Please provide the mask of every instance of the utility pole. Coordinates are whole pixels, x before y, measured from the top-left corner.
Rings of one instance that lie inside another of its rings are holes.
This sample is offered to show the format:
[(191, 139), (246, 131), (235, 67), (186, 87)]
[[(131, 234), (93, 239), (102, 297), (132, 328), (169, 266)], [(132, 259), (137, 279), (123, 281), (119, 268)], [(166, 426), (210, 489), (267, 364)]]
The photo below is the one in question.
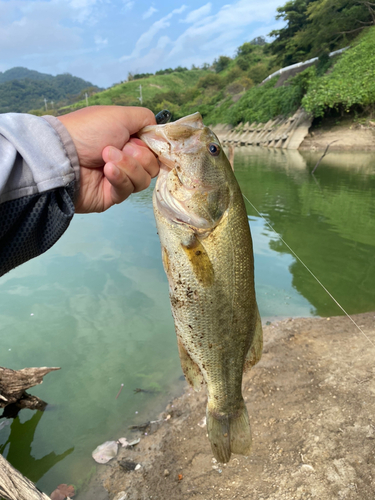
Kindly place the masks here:
[(86, 102), (86, 106), (88, 106), (88, 95), (86, 91), (85, 96)]
[(143, 104), (142, 93), (142, 85), (139, 86), (140, 93), (140, 97), (137, 98), (140, 100), (141, 105)]
[(54, 108), (54, 101), (51, 101), (51, 104), (53, 110)]
[(47, 104), (47, 100), (48, 99), (44, 98), (45, 108), (47, 112), (48, 109)]

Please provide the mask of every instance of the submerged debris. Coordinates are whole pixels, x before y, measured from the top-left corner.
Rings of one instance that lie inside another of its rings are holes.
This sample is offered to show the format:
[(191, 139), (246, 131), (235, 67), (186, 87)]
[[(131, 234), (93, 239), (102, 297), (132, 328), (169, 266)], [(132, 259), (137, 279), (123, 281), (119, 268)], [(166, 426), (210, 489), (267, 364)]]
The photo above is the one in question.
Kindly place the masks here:
[(75, 494), (75, 489), (73, 485), (61, 484), (50, 494), (51, 500), (63, 500), (66, 498), (72, 498)]
[(126, 447), (130, 444), (129, 443), (126, 438), (122, 437), (123, 438), (119, 438), (117, 442), (119, 445), (120, 443), (122, 447)]
[(140, 442), (140, 438), (138, 438), (128, 443), (127, 447), (129, 448), (134, 446), (138, 444)]
[(118, 443), (115, 441), (107, 441), (99, 446), (92, 452), (92, 456), (96, 462), (102, 464), (106, 463), (112, 459), (117, 455), (118, 449)]
[(149, 390), (140, 388), (135, 388), (134, 391), (134, 393), (141, 393), (152, 394), (156, 394), (160, 391), (157, 391), (153, 389)]
[(129, 426), (128, 428), (132, 430), (138, 430), (142, 432), (146, 431), (149, 426), (150, 426), (151, 422), (149, 421), (142, 424), (134, 425)]
[(123, 459), (119, 461), (119, 466), (127, 472), (129, 472), (135, 470), (137, 463), (130, 460)]

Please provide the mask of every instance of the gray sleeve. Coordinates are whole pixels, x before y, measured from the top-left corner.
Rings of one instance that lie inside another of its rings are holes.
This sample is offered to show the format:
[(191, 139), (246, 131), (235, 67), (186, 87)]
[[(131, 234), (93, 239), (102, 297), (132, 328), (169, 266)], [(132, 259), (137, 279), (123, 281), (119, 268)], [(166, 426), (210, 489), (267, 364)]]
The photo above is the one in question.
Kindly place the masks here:
[(45, 118), (24, 114), (9, 113), (0, 115), (0, 276), (22, 263), (44, 252), (56, 242), (67, 228), (74, 214), (74, 201), (79, 188), (79, 163), (74, 145), (66, 129), (56, 117)]

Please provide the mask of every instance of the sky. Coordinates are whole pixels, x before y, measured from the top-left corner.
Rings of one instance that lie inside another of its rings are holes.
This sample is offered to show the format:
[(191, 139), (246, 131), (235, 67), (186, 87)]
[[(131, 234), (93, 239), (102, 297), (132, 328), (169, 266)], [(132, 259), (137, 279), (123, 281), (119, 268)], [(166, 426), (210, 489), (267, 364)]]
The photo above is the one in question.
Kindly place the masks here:
[(0, 0), (0, 72), (19, 66), (55, 75), (67, 72), (105, 88), (128, 79), (128, 73), (145, 73), (167, 68), (200, 66), (204, 63), (212, 63), (214, 59), (221, 55), (233, 56), (238, 46), (258, 36), (266, 36), (269, 32), (282, 26), (282, 21), (275, 21), (276, 7), (285, 4), (285, 0), (239, 0), (228, 3), (224, 0), (211, 1), (191, 0), (179, 2), (172, 0), (157, 1), (137, 0)]

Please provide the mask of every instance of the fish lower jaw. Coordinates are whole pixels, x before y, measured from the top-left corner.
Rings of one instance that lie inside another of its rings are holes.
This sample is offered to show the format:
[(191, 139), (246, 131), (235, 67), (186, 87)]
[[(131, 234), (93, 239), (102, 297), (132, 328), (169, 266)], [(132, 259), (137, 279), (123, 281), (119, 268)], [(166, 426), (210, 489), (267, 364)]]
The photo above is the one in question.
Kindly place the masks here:
[(212, 221), (209, 221), (201, 217), (188, 209), (184, 202), (177, 199), (172, 196), (165, 185), (165, 184), (159, 185), (161, 186), (156, 185), (154, 193), (154, 204), (161, 216), (173, 223), (185, 225), (195, 233), (204, 236), (204, 234), (212, 230), (213, 226)]

